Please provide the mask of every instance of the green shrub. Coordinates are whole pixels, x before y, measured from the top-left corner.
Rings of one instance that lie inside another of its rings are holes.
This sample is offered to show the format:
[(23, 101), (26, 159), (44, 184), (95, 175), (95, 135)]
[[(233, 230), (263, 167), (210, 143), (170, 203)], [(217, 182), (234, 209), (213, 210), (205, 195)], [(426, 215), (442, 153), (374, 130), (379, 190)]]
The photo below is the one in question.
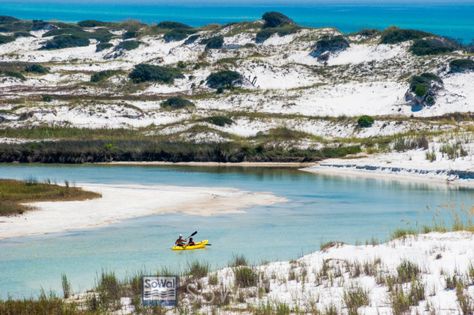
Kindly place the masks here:
[(193, 28), (190, 26), (179, 22), (169, 21), (162, 21), (157, 24), (157, 27), (165, 29), (188, 29)]
[(179, 29), (172, 29), (164, 34), (164, 37), (163, 37), (166, 42), (178, 41), (183, 40), (189, 36), (191, 34), (195, 32), (191, 29), (181, 29), (177, 28)]
[(110, 41), (111, 38), (112, 40), (113, 34), (108, 31), (108, 30), (104, 28), (101, 28), (97, 29), (93, 32), (84, 32), (88, 34), (84, 35), (89, 39), (94, 39), (98, 41), (99, 42), (106, 42)]
[(450, 72), (455, 73), (465, 72), (470, 71), (474, 71), (474, 60), (468, 59), (454, 59), (456, 60), (452, 60), (449, 64), (450, 70)]
[(364, 115), (359, 117), (357, 123), (358, 127), (363, 128), (367, 128), (372, 126), (374, 122), (374, 118), (370, 116), (366, 115)]
[(23, 37), (33, 37), (33, 35), (26, 31), (17, 31), (19, 32), (15, 32), (13, 36), (16, 38)]
[(78, 26), (83, 27), (92, 27), (107, 26), (111, 24), (110, 22), (106, 22), (95, 20), (85, 20), (78, 22)]
[(53, 38), (53, 39), (47, 41), (41, 49), (44, 50), (50, 50), (67, 48), (74, 47), (88, 46), (89, 44), (89, 39), (81, 37), (79, 37), (75, 35), (59, 35), (54, 37)]
[(19, 19), (14, 17), (8, 16), (0, 16), (0, 24), (8, 24), (20, 21)]
[(90, 81), (96, 83), (96, 82), (100, 82), (109, 78), (116, 74), (117, 74), (118, 71), (114, 70), (104, 70), (95, 73), (91, 76)]
[(133, 28), (133, 29), (128, 30), (122, 35), (122, 39), (129, 39), (138, 37), (139, 29), (137, 29)]
[(139, 47), (141, 43), (139, 41), (131, 40), (128, 40), (120, 42), (117, 46), (116, 46), (114, 50), (118, 51), (119, 50), (124, 50), (129, 51), (135, 49)]
[(15, 71), (2, 71), (1, 73), (0, 71), (0, 75), (6, 77), (10, 77), (19, 79), (23, 81), (27, 79), (19, 72)]
[(51, 102), (52, 100), (52, 96), (48, 95), (42, 95), (42, 101), (45, 102)]
[(235, 284), (241, 288), (252, 287), (257, 285), (258, 277), (254, 270), (252, 268), (244, 266), (241, 266), (234, 269), (235, 279)]
[(363, 29), (354, 34), (366, 37), (370, 37), (378, 35), (381, 33), (379, 30), (375, 29)]
[(420, 39), (425, 37), (432, 36), (432, 34), (426, 32), (415, 30), (405, 29), (401, 29), (394, 27), (390, 27), (382, 32), (380, 43), (385, 44), (394, 44), (411, 40)]
[(28, 72), (33, 73), (44, 74), (49, 72), (49, 69), (41, 65), (37, 64), (32, 64), (25, 66), (25, 71)]
[(231, 125), (235, 122), (230, 118), (225, 116), (212, 116), (205, 119), (208, 122), (215, 125), (223, 127), (227, 125)]
[(421, 39), (415, 40), (411, 47), (410, 46), (410, 51), (414, 54), (418, 56), (433, 55), (446, 53), (451, 52), (460, 48), (455, 42), (442, 38), (431, 38), (429, 39)]
[(428, 93), (432, 84), (434, 81), (439, 83), (442, 84), (442, 80), (437, 75), (430, 73), (424, 73), (418, 76), (413, 76), (410, 81), (410, 89), (416, 96), (421, 97), (425, 97)]
[(194, 103), (186, 99), (179, 97), (171, 97), (169, 98), (160, 104), (161, 108), (168, 109), (180, 109), (192, 107), (196, 107)]
[(188, 45), (194, 43), (200, 36), (201, 35), (196, 35), (198, 34), (194, 35), (188, 36), (190, 37), (186, 39), (184, 43), (184, 44)]
[(220, 36), (216, 36), (205, 39), (204, 39), (199, 43), (206, 45), (205, 48), (206, 50), (213, 49), (221, 49), (224, 43), (224, 39), (222, 35), (218, 35)]
[(113, 47), (113, 44), (106, 42), (101, 42), (96, 45), (96, 52), (99, 52), (104, 50), (109, 49)]
[(317, 57), (326, 52), (337, 52), (345, 49), (349, 47), (349, 43), (343, 36), (337, 35), (339, 36), (325, 36), (319, 40), (317, 42), (314, 49), (311, 53), (312, 57)]
[(294, 24), (293, 20), (281, 13), (277, 12), (267, 12), (263, 14), (262, 19), (265, 21), (264, 26), (265, 28), (278, 27), (289, 24)]
[(129, 75), (130, 79), (135, 83), (145, 82), (150, 81), (155, 81), (165, 83), (173, 83), (175, 78), (182, 78), (183, 76), (181, 72), (178, 69), (169, 67), (152, 65), (146, 64), (140, 64), (135, 66), (135, 67)]
[(240, 73), (233, 71), (227, 70), (223, 70), (209, 75), (206, 80), (208, 86), (215, 89), (222, 88), (231, 88), (238, 84), (241, 84), (243, 79)]
[(4, 44), (6, 43), (13, 42), (15, 39), (16, 38), (12, 36), (8, 36), (0, 35), (0, 44)]
[(297, 25), (292, 24), (288, 24), (279, 27), (269, 28), (265, 28), (257, 32), (255, 41), (257, 42), (255, 43), (262, 43), (274, 34), (278, 34), (280, 36), (284, 36), (295, 33), (296, 32), (300, 29)]

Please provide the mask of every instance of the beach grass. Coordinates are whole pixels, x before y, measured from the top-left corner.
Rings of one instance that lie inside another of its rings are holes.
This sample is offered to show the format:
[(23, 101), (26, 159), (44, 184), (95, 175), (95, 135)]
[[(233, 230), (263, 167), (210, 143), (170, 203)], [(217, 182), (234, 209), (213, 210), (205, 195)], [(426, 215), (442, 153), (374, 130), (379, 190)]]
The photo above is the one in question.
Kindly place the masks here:
[(63, 186), (49, 182), (39, 182), (33, 179), (22, 181), (6, 179), (0, 179), (0, 216), (18, 215), (33, 209), (31, 206), (24, 205), (23, 203), (45, 201), (72, 201), (92, 199), (100, 197), (100, 194), (83, 190), (77, 187), (73, 187), (66, 181)]

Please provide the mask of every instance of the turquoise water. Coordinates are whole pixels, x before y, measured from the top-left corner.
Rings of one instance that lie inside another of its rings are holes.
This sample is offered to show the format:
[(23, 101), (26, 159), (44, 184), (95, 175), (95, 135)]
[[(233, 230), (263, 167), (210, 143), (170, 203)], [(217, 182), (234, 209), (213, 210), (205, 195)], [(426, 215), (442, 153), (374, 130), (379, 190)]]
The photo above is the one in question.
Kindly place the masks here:
[(271, 5), (267, 3), (251, 4), (244, 2), (237, 4), (206, 4), (202, 5), (173, 3), (173, 4), (154, 3), (138, 1), (125, 3), (100, 1), (95, 2), (85, 1), (20, 1), (0, 1), (0, 11), (2, 15), (10, 15), (27, 19), (42, 19), (46, 20), (55, 19), (66, 21), (76, 21), (88, 19), (97, 19), (107, 21), (117, 21), (127, 19), (136, 19), (149, 23), (165, 20), (173, 20), (183, 22), (195, 26), (199, 26), (211, 23), (224, 23), (259, 19), (264, 12), (274, 10), (285, 13), (301, 25), (318, 27), (323, 26), (334, 26), (345, 32), (353, 32), (365, 28), (373, 28), (382, 29), (392, 25), (423, 30), (469, 42), (474, 39), (474, 2), (447, 1), (443, 3), (395, 3), (374, 3), (370, 1), (364, 1), (360, 3), (336, 3), (328, 1), (308, 1), (304, 3), (297, 3), (288, 1), (289, 5), (279, 4)]
[[(244, 214), (229, 214), (210, 217), (179, 215), (162, 215), (145, 217), (129, 220), (103, 228), (5, 240), (0, 241), (0, 297), (13, 296), (28, 296), (37, 294), (40, 288), (60, 290), (60, 275), (66, 272), (76, 290), (83, 290), (93, 285), (97, 273), (104, 269), (116, 271), (119, 276), (139, 270), (156, 271), (161, 266), (172, 266), (177, 269), (184, 268), (189, 261), (197, 259), (209, 262), (213, 268), (225, 265), (234, 254), (243, 254), (256, 264), (264, 260), (290, 259), (319, 249), (321, 242), (336, 240), (352, 243), (368, 240), (373, 237), (383, 240), (397, 227), (413, 226), (431, 223), (437, 206), (448, 204), (470, 206), (474, 204), (474, 194), (472, 190), (454, 189), (427, 185), (365, 179), (352, 179), (319, 176), (294, 170), (275, 169), (203, 168), (191, 167), (53, 166), (0, 165), (0, 178), (26, 179), (30, 178), (93, 183), (128, 183), (223, 187), (232, 187), (253, 191), (268, 191), (287, 198), (288, 202), (270, 206), (249, 208)], [(178, 233), (185, 233), (199, 230), (198, 239), (205, 238), (211, 240), (212, 246), (207, 250), (178, 253), (169, 250), (170, 244)], [(448, 211), (441, 211), (441, 217), (448, 217)]]

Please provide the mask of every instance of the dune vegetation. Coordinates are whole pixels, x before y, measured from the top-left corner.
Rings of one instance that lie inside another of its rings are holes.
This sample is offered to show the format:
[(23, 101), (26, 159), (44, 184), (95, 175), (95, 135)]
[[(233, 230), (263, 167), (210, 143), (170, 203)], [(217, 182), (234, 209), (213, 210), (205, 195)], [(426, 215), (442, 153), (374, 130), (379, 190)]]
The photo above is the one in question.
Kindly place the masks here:
[(51, 181), (39, 182), (33, 179), (21, 181), (6, 179), (0, 179), (0, 216), (5, 216), (21, 214), (27, 211), (34, 209), (30, 206), (25, 205), (23, 203), (45, 201), (71, 201), (91, 199), (100, 197), (100, 194), (88, 191), (85, 191), (80, 188), (71, 186), (69, 182), (65, 182), (64, 186), (53, 183)]

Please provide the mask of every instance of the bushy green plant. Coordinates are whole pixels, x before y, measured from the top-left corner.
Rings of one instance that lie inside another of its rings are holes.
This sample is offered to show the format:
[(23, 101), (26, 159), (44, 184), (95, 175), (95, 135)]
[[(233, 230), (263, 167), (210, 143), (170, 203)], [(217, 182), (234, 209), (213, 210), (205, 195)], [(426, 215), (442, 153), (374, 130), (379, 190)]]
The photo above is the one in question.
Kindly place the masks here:
[(109, 49), (113, 47), (113, 44), (106, 42), (101, 42), (96, 45), (96, 52), (99, 52), (104, 50)]
[(419, 56), (432, 55), (442, 54), (452, 52), (460, 47), (454, 42), (443, 38), (431, 38), (427, 39), (416, 39), (410, 48), (410, 51), (415, 55)]
[(370, 37), (375, 36), (381, 33), (379, 30), (375, 29), (362, 29), (355, 34), (358, 35), (366, 37)]
[(51, 102), (53, 100), (52, 97), (53, 96), (47, 95), (42, 95), (42, 97), (41, 97), (43, 102)]
[(80, 21), (76, 24), (81, 27), (92, 27), (107, 26), (111, 24), (110, 22), (106, 22), (95, 20), (82, 20), (84, 21)]
[(437, 82), (441, 84), (442, 84), (442, 80), (437, 75), (430, 73), (424, 73), (422, 74), (413, 76), (410, 81), (410, 89), (416, 96), (421, 97), (425, 97), (428, 93), (432, 84), (433, 81)]
[(145, 64), (140, 64), (135, 66), (135, 67), (129, 75), (130, 79), (135, 83), (145, 82), (150, 81), (155, 81), (165, 83), (173, 83), (176, 78), (181, 78), (183, 77), (182, 73), (178, 69), (170, 67)]
[(474, 71), (474, 60), (468, 59), (454, 59), (456, 60), (452, 60), (449, 64), (450, 70), (450, 72), (455, 73), (465, 72), (470, 71)]
[(25, 67), (25, 71), (28, 72), (33, 73), (44, 74), (49, 72), (49, 70), (48, 68), (43, 66), (39, 64), (31, 64), (26, 66)]
[(268, 28), (264, 28), (258, 32), (257, 32), (255, 41), (257, 42), (255, 43), (262, 43), (273, 35), (277, 34), (280, 36), (284, 36), (295, 33), (296, 32), (300, 29), (297, 25), (291, 24), (287, 24), (279, 27)]
[(195, 107), (194, 103), (188, 100), (178, 96), (179, 97), (171, 97), (166, 100), (162, 102), (160, 106), (165, 109), (181, 109), (186, 108)]
[(17, 31), (19, 32), (15, 32), (13, 36), (16, 38), (23, 37), (33, 37), (33, 36), (30, 32), (24, 31)]
[(208, 38), (202, 40), (201, 43), (202, 44), (206, 45), (205, 48), (206, 50), (213, 49), (221, 49), (224, 43), (224, 39), (222, 35), (217, 35), (219, 36), (216, 36)]
[(385, 44), (394, 44), (411, 40), (419, 39), (427, 37), (433, 35), (426, 32), (415, 30), (405, 29), (401, 29), (394, 27), (390, 27), (383, 31), (381, 36), (380, 43)]
[(339, 35), (337, 36), (325, 36), (320, 39), (316, 42), (315, 47), (311, 54), (313, 57), (317, 57), (326, 52), (337, 52), (345, 49), (349, 47), (349, 43), (343, 36)]
[(67, 48), (74, 47), (88, 46), (89, 44), (89, 39), (81, 37), (74, 35), (60, 35), (53, 37), (53, 39), (47, 41), (41, 49), (46, 50), (50, 50)]
[(135, 49), (139, 47), (141, 43), (139, 41), (133, 40), (126, 40), (121, 42), (113, 49), (117, 51), (120, 50), (124, 50), (129, 51)]
[(137, 28), (133, 28), (128, 30), (122, 34), (122, 39), (124, 39), (124, 40), (138, 37), (139, 31), (139, 29)]
[(287, 16), (279, 12), (267, 12), (263, 14), (262, 18), (264, 21), (264, 26), (265, 28), (276, 27), (289, 24), (294, 24), (293, 20), (291, 19)]
[(11, 36), (8, 36), (0, 35), (0, 44), (3, 44), (11, 42), (15, 40), (15, 37)]
[(22, 80), (22, 81), (26, 80), (25, 76), (21, 73), (17, 71), (13, 71), (12, 70), (8, 71), (4, 71), (0, 72), (0, 76), (16, 78)]
[(242, 83), (243, 78), (241, 74), (235, 71), (227, 70), (223, 70), (209, 75), (206, 80), (207, 85), (212, 88), (216, 89), (221, 88), (231, 88), (237, 85)]
[(187, 38), (184, 42), (184, 44), (188, 45), (193, 43), (201, 36), (196, 34), (194, 35), (192, 35)]
[(208, 122), (215, 125), (223, 127), (227, 125), (231, 125), (235, 122), (232, 119), (226, 116), (212, 116), (205, 119)]
[(372, 126), (374, 122), (374, 118), (370, 116), (366, 115), (365, 115), (358, 117), (357, 123), (358, 127), (363, 128), (367, 128)]
[(171, 21), (161, 21), (163, 22), (159, 22), (157, 25), (158, 28), (169, 29), (189, 29), (192, 27), (183, 23)]
[(100, 82), (107, 79), (111, 77), (117, 73), (117, 71), (113, 70), (105, 70), (94, 73), (93, 76), (92, 74), (90, 81), (93, 82)]
[(174, 28), (165, 33), (163, 39), (167, 42), (178, 41), (186, 39), (188, 36), (194, 33), (194, 30), (187, 28)]

